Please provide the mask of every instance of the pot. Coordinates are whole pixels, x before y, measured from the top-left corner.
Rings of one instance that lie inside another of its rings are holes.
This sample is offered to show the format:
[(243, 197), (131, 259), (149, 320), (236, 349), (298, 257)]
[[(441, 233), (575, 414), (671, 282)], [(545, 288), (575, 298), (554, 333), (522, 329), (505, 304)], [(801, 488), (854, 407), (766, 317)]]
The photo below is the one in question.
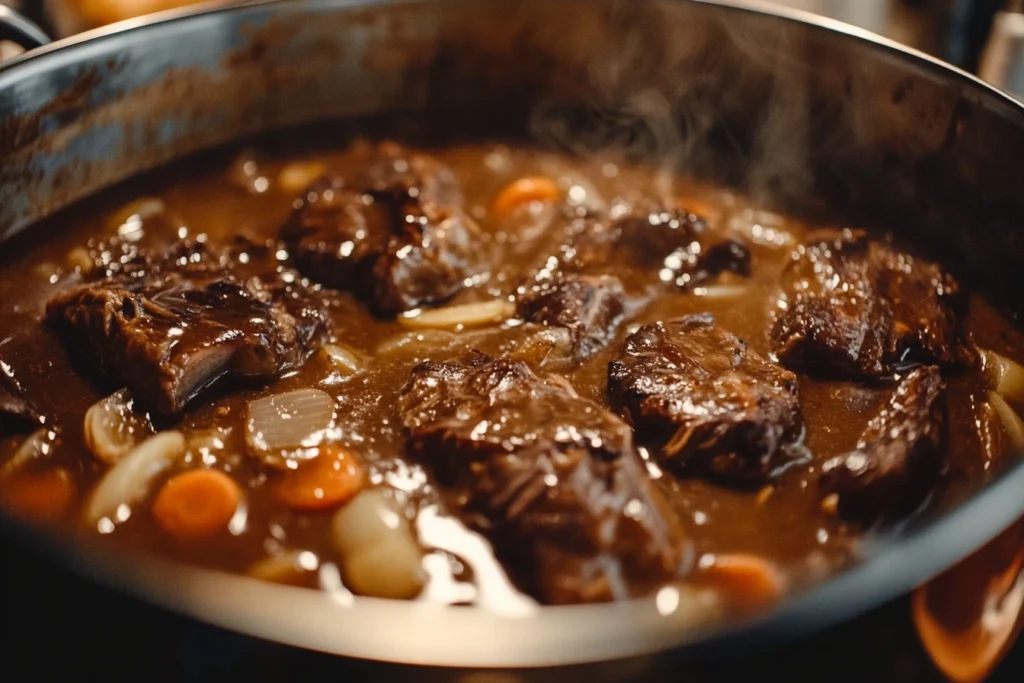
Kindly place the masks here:
[[(414, 110), (449, 131), (514, 131), (582, 154), (613, 146), (746, 193), (765, 205), (808, 220), (886, 228), (912, 239), (1019, 322), (1024, 302), (1014, 277), (1024, 263), (1024, 108), (1013, 99), (956, 69), (858, 29), (802, 13), (746, 3), (669, 0), (624, 3), (618, 0), (274, 0), (154, 15), (33, 49), (0, 69), (0, 242), (36, 226), (38, 221), (82, 198), (171, 160), (269, 130), (341, 118)], [(709, 624), (671, 595), (625, 604), (546, 607), (520, 614), (375, 600), (281, 586), (155, 561), (106, 556), (84, 546), (5, 523), (6, 528), (53, 554), (77, 572), (168, 609), (229, 629), (295, 646), (372, 660), (455, 667), (539, 667), (636, 658), (667, 651), (713, 655), (773, 645), (845, 621), (909, 591), (978, 549), (1024, 514), (1024, 461), (1007, 457), (972, 484), (946, 488), (914, 521), (868, 539), (852, 567), (749, 620)], [(32, 46), (41, 37), (3, 14), (4, 34)], [(394, 638), (396, 624), (412, 638)]]

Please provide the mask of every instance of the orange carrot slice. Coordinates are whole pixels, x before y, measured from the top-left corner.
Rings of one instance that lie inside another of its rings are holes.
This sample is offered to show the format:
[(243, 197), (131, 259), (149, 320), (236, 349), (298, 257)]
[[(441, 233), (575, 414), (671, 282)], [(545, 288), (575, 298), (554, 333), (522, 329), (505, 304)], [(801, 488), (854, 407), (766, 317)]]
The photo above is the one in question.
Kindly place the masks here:
[(50, 521), (59, 517), (69, 508), (75, 496), (75, 486), (69, 473), (64, 468), (44, 471), (17, 473), (5, 482), (0, 497), (4, 505), (15, 514), (29, 521), (41, 522)]
[(706, 580), (719, 589), (727, 601), (742, 609), (756, 609), (764, 607), (775, 601), (783, 594), (785, 587), (785, 580), (778, 568), (769, 561), (754, 555), (738, 553), (732, 554), (716, 555), (713, 563), (703, 567), (703, 574)]
[(351, 451), (335, 446), (320, 447), (320, 454), (314, 459), (301, 465), (297, 469), (282, 473), (272, 486), (272, 492), (276, 499), (291, 508), (310, 511), (324, 510), (336, 507), (347, 501), (362, 489), (365, 483), (364, 470)]
[(238, 486), (228, 475), (216, 470), (193, 470), (176, 475), (168, 480), (160, 490), (153, 504), (152, 511), (157, 523), (166, 531), (179, 539), (190, 540), (212, 536), (226, 529), (241, 502), (242, 494)]
[(520, 178), (507, 186), (497, 195), (493, 205), (493, 212), (499, 216), (507, 215), (520, 206), (535, 201), (556, 201), (561, 195), (561, 191), (552, 179), (541, 176)]

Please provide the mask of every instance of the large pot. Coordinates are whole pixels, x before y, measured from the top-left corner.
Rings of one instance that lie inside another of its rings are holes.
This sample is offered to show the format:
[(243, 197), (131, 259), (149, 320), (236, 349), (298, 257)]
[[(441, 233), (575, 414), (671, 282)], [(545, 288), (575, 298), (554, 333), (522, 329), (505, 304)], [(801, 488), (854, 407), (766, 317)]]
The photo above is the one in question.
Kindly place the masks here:
[[(734, 186), (773, 207), (810, 219), (888, 228), (913, 238), (1019, 321), (1024, 304), (1016, 276), (1024, 262), (1024, 110), (1019, 103), (964, 73), (857, 29), (798, 13), (724, 2), (583, 0), (278, 0), (132, 21), (32, 50), (0, 70), (0, 242), (79, 199), (172, 159), (262, 131), (320, 120), (413, 109), (454, 131), (517, 130), (582, 153), (610, 145), (623, 146), (702, 177)], [(67, 541), (18, 530), (81, 572), (160, 605), (230, 629), (303, 647), (357, 657), (419, 664), (528, 667), (628, 658), (676, 648), (710, 653), (778, 642), (848, 619), (910, 590), (979, 547), (1024, 514), (1024, 464), (1008, 457), (984, 482), (945, 491), (917, 521), (869, 541), (852, 568), (750, 621), (710, 625), (666, 599), (623, 604), (542, 608), (525, 616), (337, 596), (188, 568), (102, 555)], [(32, 41), (30, 27), (6, 28), (4, 35)], [(415, 637), (395, 639), (395, 625)]]

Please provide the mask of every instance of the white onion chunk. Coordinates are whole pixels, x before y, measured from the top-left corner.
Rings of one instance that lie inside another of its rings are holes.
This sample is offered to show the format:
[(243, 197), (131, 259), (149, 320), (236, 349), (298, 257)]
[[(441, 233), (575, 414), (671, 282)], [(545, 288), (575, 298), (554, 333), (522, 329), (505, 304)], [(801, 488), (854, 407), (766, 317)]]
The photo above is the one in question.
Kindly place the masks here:
[(168, 469), (183, 456), (186, 450), (186, 440), (182, 433), (177, 431), (169, 431), (159, 433), (143, 442), (126, 455), (104, 476), (95, 489), (85, 510), (86, 521), (94, 526), (104, 518), (114, 520), (121, 505), (130, 507), (146, 497), (155, 478)]
[(299, 461), (315, 457), (317, 453), (316, 448), (323, 440), (327, 432), (333, 425), (335, 417), (334, 401), (329, 395), (319, 389), (301, 389), (248, 402), (246, 425), (246, 440), (249, 452), (269, 466), (277, 468), (293, 468)]

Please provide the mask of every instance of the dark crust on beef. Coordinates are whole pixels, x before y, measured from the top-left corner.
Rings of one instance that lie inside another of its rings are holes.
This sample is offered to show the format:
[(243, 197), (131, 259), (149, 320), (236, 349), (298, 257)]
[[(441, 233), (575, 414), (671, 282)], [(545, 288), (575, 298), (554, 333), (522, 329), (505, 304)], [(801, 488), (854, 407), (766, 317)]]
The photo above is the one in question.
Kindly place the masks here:
[(378, 313), (393, 313), (442, 302), (461, 290), (478, 265), (484, 237), (462, 206), (461, 190), (450, 169), (428, 156), (410, 154), (395, 144), (381, 144), (369, 169), (351, 178), (332, 176), (319, 179), (299, 198), (300, 203), (280, 232), (300, 272), (315, 281), (332, 288), (349, 290), (369, 302)]
[(943, 384), (938, 367), (928, 366), (915, 369), (900, 380), (890, 399), (869, 422), (853, 451), (829, 460), (823, 466), (820, 484), (825, 494), (838, 494), (838, 511), (844, 518), (867, 522), (907, 514), (920, 505), (934, 486), (945, 465), (946, 419)]
[(963, 366), (974, 362), (975, 353), (963, 327), (968, 301), (956, 281), (935, 264), (908, 255), (885, 244), (870, 240), (862, 231), (818, 231), (796, 250), (783, 276), (783, 289), (772, 335), (774, 353), (785, 366), (825, 377), (847, 377), (857, 379), (879, 379), (919, 364), (934, 364), (946, 367)]
[(47, 304), (46, 320), (60, 331), (68, 349), (86, 365), (109, 380), (129, 386), (137, 399), (166, 415), (175, 415), (222, 376), (267, 381), (304, 364), (325, 328), (325, 311), (310, 289), (297, 280), (289, 282), (273, 269), (254, 276), (260, 247), (252, 244), (253, 258), (244, 268), (231, 249), (220, 251), (198, 242), (181, 242), (157, 257), (141, 253), (114, 276), (86, 283), (54, 296)]
[(681, 572), (685, 543), (678, 520), (649, 478), (634, 448), (630, 427), (613, 414), (576, 394), (564, 379), (537, 377), (525, 363), (473, 353), (443, 363), (425, 362), (416, 367), (402, 392), (399, 407), (412, 455), (429, 466), (449, 492), (466, 522), (489, 537), (523, 588), (547, 603), (573, 603), (637, 597)]
[(626, 315), (626, 297), (619, 279), (609, 276), (571, 276), (551, 281), (544, 281), (537, 284), (517, 299), (517, 315), (525, 321), (567, 329), (572, 341), (575, 358), (579, 361), (588, 359), (611, 343)]
[(711, 316), (703, 313), (643, 327), (628, 337), (619, 358), (609, 364), (609, 393), (612, 404), (636, 427), (638, 442), (654, 447), (667, 468), (679, 474), (706, 475), (723, 481), (760, 483), (803, 454), (797, 446), (803, 431), (796, 376), (759, 356), (742, 341), (716, 324)]
[(560, 275), (604, 275), (619, 276), (627, 291), (640, 291), (658, 287), (689, 289), (728, 273), (740, 276), (750, 275), (751, 253), (745, 241), (724, 231), (710, 229), (705, 222), (693, 213), (645, 198), (628, 197), (616, 201), (607, 211), (580, 207), (566, 207), (543, 237), (537, 249), (537, 279), (553, 279)]

